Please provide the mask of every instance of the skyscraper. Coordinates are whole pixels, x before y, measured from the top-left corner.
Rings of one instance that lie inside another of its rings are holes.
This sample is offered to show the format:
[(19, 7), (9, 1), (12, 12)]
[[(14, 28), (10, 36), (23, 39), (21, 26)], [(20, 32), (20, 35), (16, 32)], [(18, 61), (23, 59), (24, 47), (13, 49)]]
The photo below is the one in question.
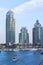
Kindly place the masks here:
[(29, 43), (29, 35), (27, 30), (24, 26), (21, 30), (21, 32), (19, 34), (19, 43)]
[(41, 47), (43, 47), (43, 27), (41, 27)]
[(14, 43), (15, 41), (15, 24), (14, 13), (10, 10), (9, 10), (6, 15), (6, 43)]
[(33, 34), (33, 45), (40, 44), (41, 42), (41, 25), (37, 19), (35, 25), (34, 23)]

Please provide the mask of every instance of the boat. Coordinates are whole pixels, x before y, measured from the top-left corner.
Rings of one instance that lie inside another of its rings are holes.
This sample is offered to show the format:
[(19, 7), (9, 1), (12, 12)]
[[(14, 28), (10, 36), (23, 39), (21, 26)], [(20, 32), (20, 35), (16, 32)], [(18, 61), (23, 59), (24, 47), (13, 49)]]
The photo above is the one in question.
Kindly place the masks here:
[(14, 56), (13, 59), (13, 61), (17, 61), (18, 57), (17, 59), (17, 56)]
[(43, 56), (43, 50), (40, 50), (40, 54), (42, 54)]
[(39, 50), (38, 52), (42, 55), (43, 55), (43, 50)]
[(37, 51), (39, 49), (33, 48), (31, 48), (30, 51)]
[(43, 54), (43, 52), (40, 53)]

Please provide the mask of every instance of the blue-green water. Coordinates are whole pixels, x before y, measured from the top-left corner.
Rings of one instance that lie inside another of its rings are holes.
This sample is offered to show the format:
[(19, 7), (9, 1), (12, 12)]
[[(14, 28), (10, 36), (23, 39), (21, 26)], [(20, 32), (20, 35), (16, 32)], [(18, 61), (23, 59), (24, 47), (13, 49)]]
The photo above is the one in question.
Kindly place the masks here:
[[(1, 51), (0, 54), (0, 65), (39, 65), (41, 61), (42, 59), (43, 61), (43, 55), (39, 52), (41, 51), (10, 51), (4, 52), (6, 51)], [(17, 56), (17, 60), (15, 61), (13, 61), (13, 57), (16, 56)]]

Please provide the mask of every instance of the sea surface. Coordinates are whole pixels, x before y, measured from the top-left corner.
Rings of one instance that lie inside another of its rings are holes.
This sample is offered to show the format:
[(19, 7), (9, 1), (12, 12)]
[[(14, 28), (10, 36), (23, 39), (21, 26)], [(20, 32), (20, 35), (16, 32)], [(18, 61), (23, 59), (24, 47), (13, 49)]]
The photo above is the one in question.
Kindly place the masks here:
[[(18, 51), (1, 51), (0, 54), (0, 65), (43, 65), (43, 52), (39, 50), (35, 51), (23, 50), (24, 51), (20, 50)], [(16, 58), (16, 60), (13, 59)], [(42, 54), (41, 55), (41, 53), (42, 53)]]

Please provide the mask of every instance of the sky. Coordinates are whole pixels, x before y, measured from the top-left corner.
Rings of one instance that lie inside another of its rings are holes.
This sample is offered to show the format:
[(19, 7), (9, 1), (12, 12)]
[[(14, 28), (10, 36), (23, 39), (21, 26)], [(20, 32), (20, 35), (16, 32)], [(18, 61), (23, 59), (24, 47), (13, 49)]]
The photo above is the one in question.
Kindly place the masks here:
[(37, 18), (42, 26), (43, 26), (43, 0), (1, 0), (0, 3), (0, 43), (5, 43), (6, 41), (6, 13), (10, 10), (12, 10), (14, 12), (15, 24), (16, 40), (16, 43), (18, 43), (19, 39), (18, 41), (20, 30), (22, 27), (26, 27), (28, 29), (29, 37), (29, 42), (32, 43), (32, 30), (34, 26), (35, 21), (36, 23)]

